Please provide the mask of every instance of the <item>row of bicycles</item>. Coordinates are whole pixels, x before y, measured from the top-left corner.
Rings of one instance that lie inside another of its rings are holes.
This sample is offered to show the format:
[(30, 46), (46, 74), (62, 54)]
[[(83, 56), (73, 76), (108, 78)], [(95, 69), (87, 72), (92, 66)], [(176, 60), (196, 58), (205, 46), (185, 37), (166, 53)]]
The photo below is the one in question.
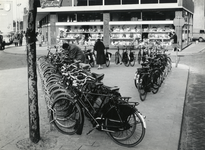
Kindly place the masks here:
[(42, 85), (45, 92), (45, 96), (50, 116), (50, 122), (61, 132), (69, 135), (78, 134), (82, 134), (84, 121), (84, 117), (88, 118), (92, 125), (91, 130), (87, 132), (87, 134), (91, 133), (95, 129), (106, 132), (109, 137), (116, 143), (122, 146), (129, 147), (133, 147), (139, 144), (143, 139), (145, 135), (146, 125), (144, 117), (137, 108), (138, 102), (131, 102), (129, 97), (122, 97), (117, 86), (112, 87), (108, 86), (103, 83), (104, 74), (99, 74), (91, 72), (90, 65), (72, 61), (66, 61), (59, 60), (59, 54), (52, 53), (49, 51), (47, 56), (39, 57), (38, 64), (39, 73), (42, 81)]
[(156, 44), (150, 47), (151, 46), (148, 46), (143, 49), (142, 48), (140, 52), (139, 50), (139, 55), (142, 54), (141, 56), (142, 59), (140, 65), (141, 63), (141, 67), (136, 70), (134, 77), (134, 81), (135, 85), (138, 90), (141, 101), (144, 101), (146, 98), (148, 92), (153, 92), (151, 93), (156, 94), (161, 86), (163, 82), (171, 70), (172, 68), (172, 61), (170, 57), (165, 52), (167, 51), (157, 43)]

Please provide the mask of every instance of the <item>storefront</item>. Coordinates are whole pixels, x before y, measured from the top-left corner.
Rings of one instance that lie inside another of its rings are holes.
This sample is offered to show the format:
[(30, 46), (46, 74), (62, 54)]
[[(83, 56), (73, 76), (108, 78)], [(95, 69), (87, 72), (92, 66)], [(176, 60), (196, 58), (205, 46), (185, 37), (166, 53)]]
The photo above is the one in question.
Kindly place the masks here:
[(99, 35), (103, 36), (103, 40), (106, 46), (112, 47), (118, 45), (129, 45), (135, 39), (142, 39), (146, 38), (152, 41), (158, 40), (168, 44), (170, 39), (168, 35), (171, 31), (175, 30), (174, 19), (178, 18), (182, 18), (184, 21), (183, 27), (177, 27), (177, 32), (179, 43), (183, 47), (189, 45), (193, 28), (193, 19), (194, 5), (192, 0), (111, 0), (68, 0), (52, 1), (50, 0), (46, 2), (42, 0), (41, 4), (41, 8), (38, 8), (37, 20), (39, 24), (38, 25), (41, 31), (49, 45), (54, 45), (58, 42), (64, 40), (81, 45), (93, 45)]

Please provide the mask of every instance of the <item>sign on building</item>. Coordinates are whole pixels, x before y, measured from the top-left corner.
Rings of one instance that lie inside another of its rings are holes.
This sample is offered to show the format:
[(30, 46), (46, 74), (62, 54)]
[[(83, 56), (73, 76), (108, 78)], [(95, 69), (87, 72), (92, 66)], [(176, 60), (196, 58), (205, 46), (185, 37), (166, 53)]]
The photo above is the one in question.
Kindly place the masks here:
[(6, 33), (13, 31), (13, 11), (12, 2), (10, 1), (0, 1), (0, 19), (1, 17), (0, 30), (1, 32)]

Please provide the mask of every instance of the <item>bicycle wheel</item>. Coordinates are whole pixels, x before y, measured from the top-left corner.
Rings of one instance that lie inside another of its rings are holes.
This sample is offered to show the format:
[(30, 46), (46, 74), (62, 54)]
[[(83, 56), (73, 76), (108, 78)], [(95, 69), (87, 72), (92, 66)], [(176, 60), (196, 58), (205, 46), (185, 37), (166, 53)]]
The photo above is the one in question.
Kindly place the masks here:
[(138, 64), (141, 64), (141, 52), (139, 50), (138, 57)]
[(132, 51), (130, 54), (130, 61), (129, 59), (130, 66), (134, 67), (133, 66), (135, 65), (136, 57), (135, 59), (135, 55)]
[(121, 61), (121, 56), (119, 52), (116, 52), (115, 55), (115, 64), (119, 64)]
[(132, 68), (135, 64), (136, 58), (134, 57), (135, 58), (131, 58), (130, 62), (130, 66), (132, 66)]
[(152, 74), (152, 93), (155, 94), (157, 93), (162, 83), (161, 72), (159, 70), (155, 70)]
[(139, 83), (139, 79), (140, 75), (136, 73), (135, 72), (134, 81), (135, 86), (138, 90)]
[(138, 90), (141, 101), (144, 101), (146, 98), (147, 94), (146, 87), (146, 83), (145, 85), (146, 80), (145, 77), (147, 76), (143, 75), (139, 78), (138, 89)]
[(59, 131), (64, 134), (72, 135), (76, 133), (77, 132), (80, 125), (81, 124), (83, 124), (84, 119), (82, 114), (82, 110), (78, 104), (73, 102), (71, 99), (65, 99), (61, 98), (57, 100), (53, 103), (53, 104), (51, 108), (51, 121), (55, 126), (58, 130)]
[[(130, 115), (127, 120), (130, 126), (131, 127), (126, 130), (122, 131), (110, 132), (106, 132), (111, 139), (117, 144), (121, 145), (122, 146), (129, 147), (133, 147), (139, 144), (143, 139), (145, 135), (146, 127), (145, 122), (142, 117), (138, 112), (135, 113)], [(109, 119), (106, 119), (105, 123), (106, 127), (107, 125), (108, 127), (110, 122)]]

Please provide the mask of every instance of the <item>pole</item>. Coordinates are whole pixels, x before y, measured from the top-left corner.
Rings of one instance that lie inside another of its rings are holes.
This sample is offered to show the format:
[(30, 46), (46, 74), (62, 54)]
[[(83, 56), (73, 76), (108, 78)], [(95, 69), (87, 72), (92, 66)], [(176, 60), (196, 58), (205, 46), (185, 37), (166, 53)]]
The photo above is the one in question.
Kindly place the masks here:
[(16, 33), (17, 31), (17, 8), (18, 8), (17, 4), (17, 0), (16, 1)]
[(27, 44), (27, 54), (28, 74), (28, 97), (29, 117), (29, 134), (30, 140), (34, 143), (38, 143), (40, 139), (40, 127), (39, 122), (38, 103), (37, 83), (36, 60), (36, 29), (35, 31), (37, 7), (40, 3), (39, 0), (29, 0), (29, 6), (28, 23), (28, 27), (26, 32)]

